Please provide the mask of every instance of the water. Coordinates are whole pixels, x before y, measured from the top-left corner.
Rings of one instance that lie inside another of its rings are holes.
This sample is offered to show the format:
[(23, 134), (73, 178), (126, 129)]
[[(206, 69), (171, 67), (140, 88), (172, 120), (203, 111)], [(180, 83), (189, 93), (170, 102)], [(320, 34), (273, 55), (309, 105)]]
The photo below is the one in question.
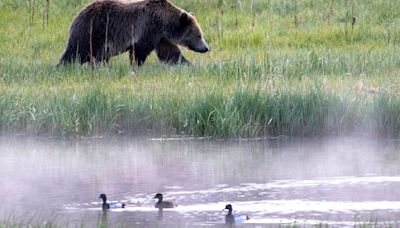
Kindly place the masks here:
[[(44, 221), (60, 224), (78, 225), (120, 225), (142, 227), (187, 227), (206, 226), (217, 227), (224, 226), (225, 204), (232, 203), (234, 211), (250, 216), (250, 220), (245, 221), (244, 227), (260, 227), (277, 224), (298, 224), (306, 226), (316, 224), (329, 224), (335, 226), (350, 226), (367, 223), (390, 224), (397, 226), (400, 222), (400, 146), (400, 141), (362, 138), (341, 138), (281, 139), (224, 142), (201, 140), (171, 140), (119, 138), (103, 138), (65, 141), (42, 138), (2, 137), (0, 141), (0, 221), (28, 222), (40, 224)], [(163, 192), (165, 198), (175, 201), (179, 206), (174, 209), (164, 210), (162, 214), (155, 209), (153, 196), (158, 192)], [(110, 201), (126, 202), (128, 208), (111, 210), (104, 214), (98, 197), (100, 193), (106, 193)]]

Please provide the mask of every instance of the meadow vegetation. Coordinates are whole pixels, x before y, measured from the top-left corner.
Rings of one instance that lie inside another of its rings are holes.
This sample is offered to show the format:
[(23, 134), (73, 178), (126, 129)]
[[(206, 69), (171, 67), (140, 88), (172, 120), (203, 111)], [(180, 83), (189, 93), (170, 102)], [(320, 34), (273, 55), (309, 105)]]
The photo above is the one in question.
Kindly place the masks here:
[(159, 64), (154, 53), (145, 64), (132, 75), (127, 53), (113, 58), (109, 64), (94, 67), (75, 65), (58, 68), (56, 66), (67, 42), (69, 28), (74, 17), (90, 0), (0, 0), (0, 132), (5, 133), (21, 133), (70, 137), (128, 133), (139, 135), (146, 134), (177, 134), (223, 138), (232, 137), (259, 137), (283, 135), (298, 136), (358, 133), (395, 137), (399, 136), (400, 124), (400, 1), (368, 0), (173, 0), (176, 5), (189, 11), (194, 12), (204, 31), (206, 40), (213, 50), (208, 54), (195, 53), (185, 50), (184, 55), (194, 63), (190, 66), (171, 66)]

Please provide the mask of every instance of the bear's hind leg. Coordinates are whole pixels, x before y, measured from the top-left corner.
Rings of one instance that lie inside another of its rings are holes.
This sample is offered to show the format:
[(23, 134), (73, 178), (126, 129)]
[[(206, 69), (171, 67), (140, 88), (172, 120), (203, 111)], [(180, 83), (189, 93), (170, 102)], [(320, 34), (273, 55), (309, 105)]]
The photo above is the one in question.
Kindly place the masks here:
[(164, 38), (160, 40), (160, 41), (156, 47), (156, 52), (158, 57), (161, 62), (169, 64), (185, 63), (188, 64), (189, 62), (182, 54), (178, 46), (173, 44)]
[(72, 52), (67, 48), (63, 54), (60, 60), (60, 61), (59, 65), (63, 65), (68, 63), (72, 63), (75, 59), (76, 58), (74, 54), (74, 52)]
[(59, 65), (63, 65), (72, 63), (77, 62), (81, 64), (82, 64), (89, 61), (89, 57), (87, 53), (86, 52), (82, 52), (82, 49), (84, 50), (84, 48), (81, 48), (79, 47), (78, 43), (74, 42), (70, 40), (65, 51), (61, 57)]

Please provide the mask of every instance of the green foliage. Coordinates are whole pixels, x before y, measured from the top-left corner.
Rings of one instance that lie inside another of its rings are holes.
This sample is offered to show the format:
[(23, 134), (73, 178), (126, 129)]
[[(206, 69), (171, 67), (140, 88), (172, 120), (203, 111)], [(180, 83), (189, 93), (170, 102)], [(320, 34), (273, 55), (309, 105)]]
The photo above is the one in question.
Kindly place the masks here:
[[(132, 79), (127, 53), (113, 58), (108, 65), (99, 65), (95, 67), (75, 65), (55, 67), (67, 41), (69, 27), (75, 15), (90, 1), (84, 0), (49, 1), (48, 9), (45, 0), (26, 1), (14, 0), (1, 0), (0, 5), (0, 92), (0, 129), (3, 134), (19, 132), (60, 136), (78, 136), (129, 132), (141, 134), (148, 132), (162, 134), (187, 134), (199, 136), (226, 137), (251, 137), (277, 135), (319, 135), (348, 133), (357, 131), (394, 137), (399, 136), (400, 122), (399, 76), (400, 64), (400, 12), (400, 1), (370, 0), (361, 1), (285, 0), (246, 1), (238, 0), (177, 0), (172, 2), (186, 10), (194, 12), (213, 51), (208, 54), (199, 54), (184, 50), (184, 54), (194, 62), (192, 66), (169, 66), (158, 64), (154, 54), (136, 73), (136, 78)], [(48, 13), (49, 22), (44, 21)]]

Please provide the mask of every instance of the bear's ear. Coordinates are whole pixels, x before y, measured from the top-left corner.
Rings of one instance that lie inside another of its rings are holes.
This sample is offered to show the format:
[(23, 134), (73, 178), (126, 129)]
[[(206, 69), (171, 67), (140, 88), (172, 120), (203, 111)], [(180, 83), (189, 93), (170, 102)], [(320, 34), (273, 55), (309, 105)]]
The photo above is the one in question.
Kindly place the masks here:
[(180, 25), (183, 27), (185, 27), (189, 25), (190, 25), (191, 22), (189, 17), (187, 13), (185, 12), (183, 12), (180, 16), (179, 22), (180, 20)]

